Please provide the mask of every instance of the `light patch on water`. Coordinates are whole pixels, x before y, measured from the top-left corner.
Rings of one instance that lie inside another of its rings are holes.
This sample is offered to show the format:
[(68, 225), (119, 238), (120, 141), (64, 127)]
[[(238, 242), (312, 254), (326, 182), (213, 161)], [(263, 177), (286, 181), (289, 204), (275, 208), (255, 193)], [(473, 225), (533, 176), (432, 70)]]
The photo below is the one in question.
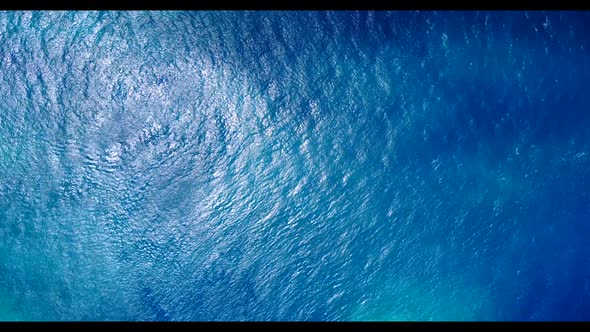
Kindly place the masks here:
[(13, 321), (22, 321), (23, 317), (14, 309), (13, 308), (13, 302), (5, 298), (2, 298), (2, 295), (0, 295), (0, 321), (6, 321), (4, 322)]
[(488, 301), (489, 293), (481, 287), (472, 287), (454, 283), (450, 280), (436, 280), (419, 284), (419, 280), (404, 285), (400, 283), (394, 288), (383, 287), (388, 295), (380, 296), (379, 300), (365, 299), (351, 318), (352, 321), (462, 321), (493, 320), (494, 307)]
[(120, 143), (116, 143), (110, 146), (106, 151), (107, 154), (106, 159), (108, 162), (113, 163), (120, 161), (123, 147)]

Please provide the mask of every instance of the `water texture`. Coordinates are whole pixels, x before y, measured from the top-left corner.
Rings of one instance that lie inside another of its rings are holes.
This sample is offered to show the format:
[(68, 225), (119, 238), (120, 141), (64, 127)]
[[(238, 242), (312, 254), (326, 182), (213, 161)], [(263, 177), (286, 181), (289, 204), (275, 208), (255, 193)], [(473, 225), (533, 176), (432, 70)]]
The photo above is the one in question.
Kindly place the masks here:
[(590, 320), (590, 14), (583, 12), (79, 12), (0, 12), (0, 320), (522, 320)]

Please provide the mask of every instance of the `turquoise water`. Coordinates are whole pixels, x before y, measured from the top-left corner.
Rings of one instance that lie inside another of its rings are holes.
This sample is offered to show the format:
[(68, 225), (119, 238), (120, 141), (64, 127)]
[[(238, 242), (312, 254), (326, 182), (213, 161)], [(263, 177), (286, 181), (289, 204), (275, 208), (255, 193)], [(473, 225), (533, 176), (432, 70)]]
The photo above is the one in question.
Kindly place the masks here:
[(590, 307), (590, 131), (589, 15), (579, 12), (2, 12), (0, 18), (0, 320), (589, 320)]

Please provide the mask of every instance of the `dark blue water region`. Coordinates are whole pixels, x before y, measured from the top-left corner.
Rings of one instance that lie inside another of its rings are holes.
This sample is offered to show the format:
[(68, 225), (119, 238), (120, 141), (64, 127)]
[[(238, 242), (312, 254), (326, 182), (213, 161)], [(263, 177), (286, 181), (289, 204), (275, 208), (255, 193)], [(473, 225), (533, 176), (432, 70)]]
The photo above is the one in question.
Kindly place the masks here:
[(584, 12), (2, 12), (0, 20), (0, 320), (354, 320), (590, 320), (590, 14)]

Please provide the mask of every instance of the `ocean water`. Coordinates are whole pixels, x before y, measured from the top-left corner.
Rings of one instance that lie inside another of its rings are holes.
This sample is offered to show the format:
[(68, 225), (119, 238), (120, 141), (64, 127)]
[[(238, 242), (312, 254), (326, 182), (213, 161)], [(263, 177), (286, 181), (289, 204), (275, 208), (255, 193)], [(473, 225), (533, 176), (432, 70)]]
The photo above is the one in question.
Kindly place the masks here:
[(590, 16), (588, 12), (173, 12), (4, 12), (0, 13), (0, 320), (65, 320), (230, 321), (517, 320), (590, 320)]

